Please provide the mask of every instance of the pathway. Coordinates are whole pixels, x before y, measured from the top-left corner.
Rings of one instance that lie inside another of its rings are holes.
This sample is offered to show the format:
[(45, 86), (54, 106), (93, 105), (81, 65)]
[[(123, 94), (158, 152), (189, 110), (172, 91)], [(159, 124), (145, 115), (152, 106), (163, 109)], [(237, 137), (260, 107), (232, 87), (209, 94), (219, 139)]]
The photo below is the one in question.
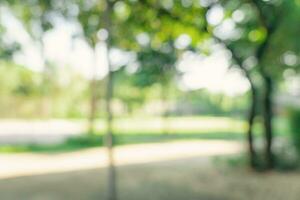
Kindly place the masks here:
[[(72, 152), (53, 154), (38, 154), (30, 153), (8, 154), (0, 154), (0, 179), (23, 176), (27, 176), (63, 172), (99, 168), (103, 168), (107, 166), (106, 152), (104, 148), (93, 148), (89, 149)], [(121, 146), (116, 148), (115, 151), (116, 164), (119, 166), (132, 164), (136, 164), (170, 160), (183, 159), (191, 157), (205, 157), (219, 155), (233, 154), (242, 151), (242, 146), (239, 142), (225, 141), (202, 141), (188, 141), (164, 143), (145, 144)]]

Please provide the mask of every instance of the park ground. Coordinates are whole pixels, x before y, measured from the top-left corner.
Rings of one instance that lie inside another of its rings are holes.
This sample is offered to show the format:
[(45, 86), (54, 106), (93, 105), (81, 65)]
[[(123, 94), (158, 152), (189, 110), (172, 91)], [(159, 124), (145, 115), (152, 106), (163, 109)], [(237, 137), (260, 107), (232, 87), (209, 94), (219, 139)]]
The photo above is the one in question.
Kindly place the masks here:
[[(133, 145), (118, 147), (116, 151), (117, 169), (117, 187), (120, 200), (206, 200), (297, 200), (300, 194), (300, 174), (295, 172), (291, 173), (272, 172), (266, 173), (257, 173), (245, 168), (229, 166), (226, 160), (240, 153), (244, 149), (240, 142), (222, 141), (188, 141), (141, 145)], [(1, 156), (1, 163), (11, 163), (5, 167), (2, 166), (0, 182), (0, 188), (1, 200), (105, 200), (106, 192), (106, 172), (104, 154), (104, 149), (97, 148), (86, 150), (81, 150), (77, 152), (73, 152), (54, 154), (32, 154), (28, 153), (12, 154), (14, 158), (9, 161), (9, 157)], [(8, 177), (4, 173), (13, 169)], [(86, 164), (82, 163), (85, 159), (90, 161)], [(35, 163), (29, 167), (27, 163)]]
[[(161, 135), (161, 119), (117, 119), (115, 128), (121, 145), (117, 146), (115, 152), (117, 171), (117, 185), (119, 200), (126, 200), (212, 200), (298, 200), (300, 195), (300, 174), (296, 172), (282, 172), (274, 171), (266, 173), (254, 172), (236, 161), (245, 151), (244, 134), (245, 122), (239, 119), (202, 117), (191, 118), (171, 118), (168, 122), (170, 132), (165, 136)], [(39, 128), (43, 128), (45, 122), (39, 121), (30, 122), (32, 126), (28, 126), (28, 122), (12, 121), (0, 122), (2, 128), (9, 123), (22, 125), (9, 130), (18, 136), (18, 147), (2, 145), (0, 157), (0, 200), (105, 200), (107, 171), (106, 151), (103, 147), (79, 146), (72, 143), (65, 143), (61, 146), (54, 143), (64, 138), (76, 136), (81, 136), (85, 123), (81, 121), (51, 121), (52, 127), (39, 134)], [(285, 130), (285, 123), (279, 119), (278, 135), (285, 135), (281, 132)], [(27, 144), (31, 140), (42, 142), (41, 146), (28, 148)], [(7, 133), (1, 128), (0, 139), (12, 141), (13, 137), (7, 137)], [(100, 121), (97, 124), (99, 135), (103, 134), (104, 122)], [(30, 131), (30, 127), (34, 127), (34, 134)], [(65, 130), (59, 134), (56, 129)], [(46, 144), (52, 139), (52, 144)]]

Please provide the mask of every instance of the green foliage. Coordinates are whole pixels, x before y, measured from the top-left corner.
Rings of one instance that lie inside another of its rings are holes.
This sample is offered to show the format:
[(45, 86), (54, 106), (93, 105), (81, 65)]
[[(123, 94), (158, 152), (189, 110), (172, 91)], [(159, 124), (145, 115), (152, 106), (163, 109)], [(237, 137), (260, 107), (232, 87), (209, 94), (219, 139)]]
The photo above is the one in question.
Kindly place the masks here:
[(105, 8), (105, 1), (84, 1), (80, 0), (78, 1), (74, 1), (75, 5), (79, 6), (79, 8), (82, 8), (78, 15), (79, 16), (72, 16), (76, 18), (82, 27), (83, 35), (87, 42), (94, 48), (98, 41), (97, 34), (100, 29), (104, 27), (103, 16), (103, 12)]
[(165, 50), (163, 49), (158, 49), (158, 50), (151, 48), (146, 48), (139, 52), (138, 53), (138, 59), (140, 66), (137, 71), (134, 75), (133, 80), (136, 86), (138, 86), (142, 88), (151, 86), (156, 83), (160, 84), (165, 85), (173, 78), (175, 71), (175, 66), (176, 58), (173, 46), (167, 45)]
[[(88, 88), (83, 78), (69, 71), (67, 76), (63, 71), (59, 71), (55, 69), (47, 73), (47, 84), (45, 85), (41, 83), (45, 77), (45, 73), (34, 72), (29, 69), (22, 66), (13, 64), (9, 62), (0, 62), (0, 73), (5, 75), (0, 77), (0, 106), (1, 108), (0, 117), (23, 117), (27, 118), (48, 117), (84, 117), (86, 114), (86, 106), (88, 94)], [(44, 114), (40, 114), (41, 102), (42, 97), (46, 99), (47, 103), (46, 107), (48, 108), (49, 112)], [(16, 109), (11, 110), (12, 107)]]
[(127, 109), (127, 113), (129, 114), (133, 114), (133, 111), (139, 107), (147, 101), (147, 93), (150, 91), (146, 89), (141, 90), (139, 86), (137, 86), (134, 82), (134, 75), (127, 72), (126, 71), (125, 66), (114, 73), (114, 95), (115, 99), (118, 99), (122, 101), (125, 105)]
[(287, 0), (282, 3), (278, 8), (279, 12), (281, 12), (279, 21), (279, 25), (278, 29), (272, 38), (272, 42), (269, 47), (269, 50), (264, 58), (263, 62), (267, 69), (270, 74), (276, 79), (282, 79), (283, 72), (287, 69), (291, 69), (297, 71), (300, 69), (299, 55), (300, 49), (300, 42), (296, 39), (298, 36), (300, 31), (300, 27), (295, 24), (299, 24), (300, 12), (300, 5), (294, 0)]
[(75, 146), (82, 148), (86, 147), (90, 147), (103, 146), (103, 138), (102, 136), (98, 136), (84, 135), (86, 136), (75, 137), (71, 138), (66, 141), (66, 145)]
[(279, 171), (284, 171), (299, 170), (300, 165), (299, 158), (299, 157), (293, 145), (289, 143), (285, 143), (282, 147), (278, 148), (276, 154), (275, 159), (276, 169), (281, 170)]
[(54, 0), (46, 0), (48, 1), (40, 0), (28, 0), (18, 1), (12, 0), (14, 1), (6, 1), (14, 15), (21, 21), (27, 30), (30, 35), (35, 39), (40, 40), (42, 40), (43, 34), (49, 30), (53, 28), (53, 23), (51, 15), (53, 14), (54, 8), (55, 3), (58, 3)]
[[(20, 45), (18, 43), (14, 42), (10, 42), (6, 41), (4, 37), (0, 37), (0, 60), (8, 60), (12, 58), (13, 54), (19, 50), (20, 50)], [(7, 34), (5, 27), (2, 26), (0, 22), (0, 36)], [(1, 7), (1, 3), (0, 5)]]
[(178, 108), (176, 110), (174, 114), (182, 115), (187, 114), (201, 115), (234, 116), (243, 116), (243, 113), (247, 112), (247, 103), (248, 105), (247, 95), (242, 96), (238, 97), (232, 97), (221, 94), (213, 94), (208, 91), (204, 90), (196, 90), (194, 91), (189, 91), (182, 93), (180, 93), (177, 99)]
[[(284, 172), (286, 171), (299, 170), (300, 165), (299, 164), (299, 159), (298, 159), (290, 145), (290, 144), (285, 143), (284, 145), (276, 148), (275, 150), (277, 154), (274, 156), (275, 164), (275, 170)], [(241, 169), (245, 168), (249, 166), (249, 157), (246, 153), (242, 153), (244, 154), (230, 156), (222, 157), (217, 157), (215, 160), (217, 166), (222, 166), (222, 165), (230, 168)], [(266, 164), (264, 159), (264, 155), (263, 151), (257, 151), (255, 165), (255, 171), (262, 172), (266, 171)]]
[(289, 114), (289, 118), (290, 126), (292, 137), (292, 141), (295, 146), (296, 149), (300, 156), (300, 109), (298, 108), (290, 108), (288, 112)]
[(189, 35), (192, 41), (192, 46), (196, 46), (204, 40), (207, 36), (203, 30), (204, 21), (204, 10), (198, 1), (190, 1), (186, 5), (180, 1), (172, 1), (172, 2), (157, 0), (150, 0), (134, 1), (128, 0), (121, 3), (119, 2), (115, 4), (116, 6), (120, 4), (125, 4), (129, 14), (121, 20), (114, 20), (115, 27), (114, 32), (116, 40), (115, 43), (121, 48), (138, 50), (143, 49), (135, 38), (140, 34), (147, 34), (151, 39), (150, 46), (154, 48), (160, 48), (164, 43), (176, 40), (180, 35), (185, 34)]
[[(221, 1), (226, 13), (224, 20), (229, 19), (235, 19), (235, 31), (237, 31), (236, 37), (229, 38), (224, 40), (233, 51), (242, 61), (247, 61), (248, 58), (255, 58), (256, 62), (249, 64), (245, 62), (245, 66), (259, 74), (263, 71), (271, 76), (273, 81), (282, 80), (284, 70), (289, 69), (287, 68), (299, 69), (300, 64), (297, 60), (297, 56), (300, 51), (300, 43), (296, 38), (300, 31), (299, 26), (295, 26), (298, 22), (300, 17), (299, 13), (300, 7), (298, 2), (294, 0), (268, 2), (258, 1), (253, 1), (243, 3), (237, 0), (232, 1)], [(243, 16), (240, 20), (236, 18), (238, 12)], [(289, 56), (291, 55), (293, 56), (293, 61)]]

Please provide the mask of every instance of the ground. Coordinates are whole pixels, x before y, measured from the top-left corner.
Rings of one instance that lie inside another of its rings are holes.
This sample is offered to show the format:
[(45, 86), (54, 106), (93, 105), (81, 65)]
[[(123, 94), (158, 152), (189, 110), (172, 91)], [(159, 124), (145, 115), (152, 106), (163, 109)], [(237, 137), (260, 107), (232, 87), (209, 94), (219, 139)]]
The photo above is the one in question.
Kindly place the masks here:
[[(116, 119), (115, 126), (116, 139), (124, 146), (118, 146), (115, 151), (117, 170), (117, 183), (118, 195), (120, 200), (216, 200), (297, 200), (300, 195), (300, 175), (293, 173), (286, 174), (277, 172), (265, 173), (255, 173), (245, 167), (237, 168), (228, 165), (228, 156), (235, 157), (240, 154), (245, 146), (242, 142), (246, 126), (244, 121), (237, 119), (218, 117), (191, 117), (177, 118), (168, 119), (169, 135), (161, 135), (162, 122), (160, 118), (144, 119), (136, 118), (130, 119), (126, 118)], [(0, 144), (27, 144), (36, 143), (41, 144), (43, 148), (31, 147), (0, 146), (0, 200), (106, 200), (106, 152), (104, 148), (81, 148), (81, 141), (74, 143), (68, 143), (58, 146), (48, 147), (44, 144), (54, 144), (62, 141), (69, 137), (82, 135), (86, 122), (81, 120), (69, 121), (60, 120), (40, 121), (21, 121), (9, 120), (0, 122)], [(97, 121), (98, 134), (103, 134), (105, 125), (103, 121)], [(92, 145), (101, 145), (97, 139)], [(275, 123), (284, 128), (285, 123)], [(286, 133), (285, 129), (279, 128), (280, 132)], [(133, 145), (126, 145), (130, 143), (141, 143)]]
[[(119, 200), (220, 200), (298, 200), (300, 195), (300, 174), (272, 172), (266, 173), (256, 173), (244, 168), (236, 168), (228, 167), (224, 159), (220, 159), (240, 152), (242, 146), (238, 143), (225, 141), (191, 141), (183, 142), (140, 145), (117, 147), (117, 185)], [(17, 154), (11, 162), (10, 167), (15, 168), (16, 174), (11, 173), (10, 177), (4, 177), (5, 166), (1, 171), (0, 188), (1, 200), (105, 200), (106, 182), (106, 172), (105, 165), (99, 167), (95, 166), (101, 162), (102, 149), (90, 149), (83, 152), (58, 154), (44, 154), (40, 155), (30, 154)], [(26, 166), (26, 155), (28, 159), (40, 159), (33, 167), (39, 166), (43, 168), (48, 159), (52, 158), (51, 163), (69, 155), (70, 159), (59, 166), (72, 166), (61, 172), (55, 171), (55, 167), (46, 169), (37, 173), (28, 171), (22, 175), (21, 170)], [(82, 164), (84, 156), (90, 156), (88, 160), (99, 153), (99, 160), (86, 166)], [(9, 158), (4, 155), (0, 156), (1, 163), (9, 163)], [(24, 157), (18, 164), (13, 161), (19, 157)], [(74, 159), (78, 156), (82, 158)]]

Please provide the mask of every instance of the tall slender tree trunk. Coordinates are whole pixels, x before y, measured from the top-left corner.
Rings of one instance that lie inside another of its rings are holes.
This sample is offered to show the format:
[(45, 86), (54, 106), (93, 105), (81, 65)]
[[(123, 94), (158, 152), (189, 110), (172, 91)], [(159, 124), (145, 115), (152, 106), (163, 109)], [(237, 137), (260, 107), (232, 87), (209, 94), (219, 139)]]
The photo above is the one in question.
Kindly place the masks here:
[(249, 77), (249, 81), (251, 86), (251, 103), (249, 112), (248, 117), (248, 128), (247, 133), (248, 147), (250, 163), (251, 166), (254, 170), (256, 167), (256, 153), (254, 145), (254, 141), (253, 130), (254, 122), (256, 114), (257, 100), (257, 92), (253, 82), (252, 82)]
[(106, 144), (108, 156), (108, 187), (107, 200), (117, 200), (116, 179), (116, 171), (114, 159), (114, 153), (113, 149), (114, 145), (113, 130), (113, 114), (112, 109), (113, 87), (113, 73), (111, 67), (111, 63), (109, 57), (109, 51), (111, 47), (112, 36), (110, 35), (112, 34), (111, 29), (112, 23), (111, 19), (112, 7), (112, 1), (108, 0), (106, 0), (106, 8), (104, 14), (104, 22), (105, 26), (103, 27), (107, 30), (108, 34), (108, 37), (106, 41), (107, 49), (107, 57), (108, 73), (107, 77), (106, 100), (106, 110), (107, 114), (106, 119), (107, 127), (106, 140)]
[(250, 101), (250, 105), (247, 122), (248, 121), (247, 139), (248, 143), (248, 151), (250, 163), (250, 165), (254, 170), (256, 167), (256, 156), (257, 156), (254, 144), (254, 137), (253, 130), (256, 114), (257, 116), (257, 106), (258, 96), (257, 89), (251, 77), (250, 72), (250, 71), (243, 67), (243, 63), (241, 59), (237, 56), (231, 48), (227, 46), (227, 47), (231, 52), (234, 60), (235, 60), (249, 82), (250, 84), (250, 88), (251, 96)]
[(265, 137), (266, 141), (265, 152), (267, 168), (271, 170), (274, 166), (274, 159), (272, 151), (273, 137), (273, 129), (272, 125), (273, 117), (273, 100), (272, 102), (273, 94), (273, 82), (270, 76), (264, 75), (265, 89), (263, 100), (264, 109), (263, 111), (264, 125)]
[(169, 88), (167, 84), (161, 84), (161, 99), (163, 107), (163, 111), (161, 116), (162, 122), (162, 134), (164, 135), (168, 135), (169, 133), (169, 125), (168, 120), (169, 116), (168, 111), (168, 103), (167, 101), (169, 92)]
[(90, 102), (90, 108), (89, 117), (88, 128), (88, 132), (90, 135), (94, 135), (95, 131), (95, 122), (97, 106), (96, 91), (96, 80), (93, 78), (90, 82), (90, 95), (91, 93)]
[(110, 70), (107, 77), (107, 83), (106, 104), (107, 120), (106, 118), (107, 123), (106, 144), (108, 156), (108, 200), (116, 200), (117, 198), (116, 185), (116, 172), (114, 158), (113, 145), (114, 147), (113, 128), (113, 121), (112, 106), (113, 86), (113, 74)]
[(97, 77), (96, 75), (97, 71), (96, 52), (96, 48), (94, 48), (93, 62), (93, 66), (90, 83), (90, 108), (88, 126), (88, 131), (90, 135), (94, 135), (95, 131), (95, 124), (97, 109)]
[[(222, 44), (224, 44), (228, 50), (232, 53), (232, 56), (235, 61), (243, 72), (245, 76), (248, 80), (250, 84), (251, 90), (251, 103), (249, 112), (248, 117), (248, 127), (247, 134), (248, 148), (249, 154), (250, 164), (252, 168), (256, 168), (256, 153), (254, 145), (253, 127), (256, 114), (257, 100), (258, 100), (257, 95), (257, 91), (253, 81), (252, 81), (249, 70), (243, 67), (243, 61), (235, 52), (233, 48), (224, 41), (216, 36), (212, 33), (213, 38), (215, 39)], [(210, 30), (209, 32), (207, 21), (205, 21), (206, 26), (205, 27), (206, 30), (209, 34)], [(211, 8), (209, 8), (204, 11), (206, 12)]]
[(42, 38), (40, 38), (38, 39), (40, 46), (40, 50), (42, 62), (42, 66), (43, 68), (41, 74), (42, 72), (42, 78), (41, 95), (40, 104), (41, 102), (40, 112), (42, 116), (43, 117), (47, 118), (49, 115), (48, 106), (47, 92), (49, 92), (47, 86), (48, 88), (48, 71), (48, 65), (45, 54), (45, 46), (44, 42)]

